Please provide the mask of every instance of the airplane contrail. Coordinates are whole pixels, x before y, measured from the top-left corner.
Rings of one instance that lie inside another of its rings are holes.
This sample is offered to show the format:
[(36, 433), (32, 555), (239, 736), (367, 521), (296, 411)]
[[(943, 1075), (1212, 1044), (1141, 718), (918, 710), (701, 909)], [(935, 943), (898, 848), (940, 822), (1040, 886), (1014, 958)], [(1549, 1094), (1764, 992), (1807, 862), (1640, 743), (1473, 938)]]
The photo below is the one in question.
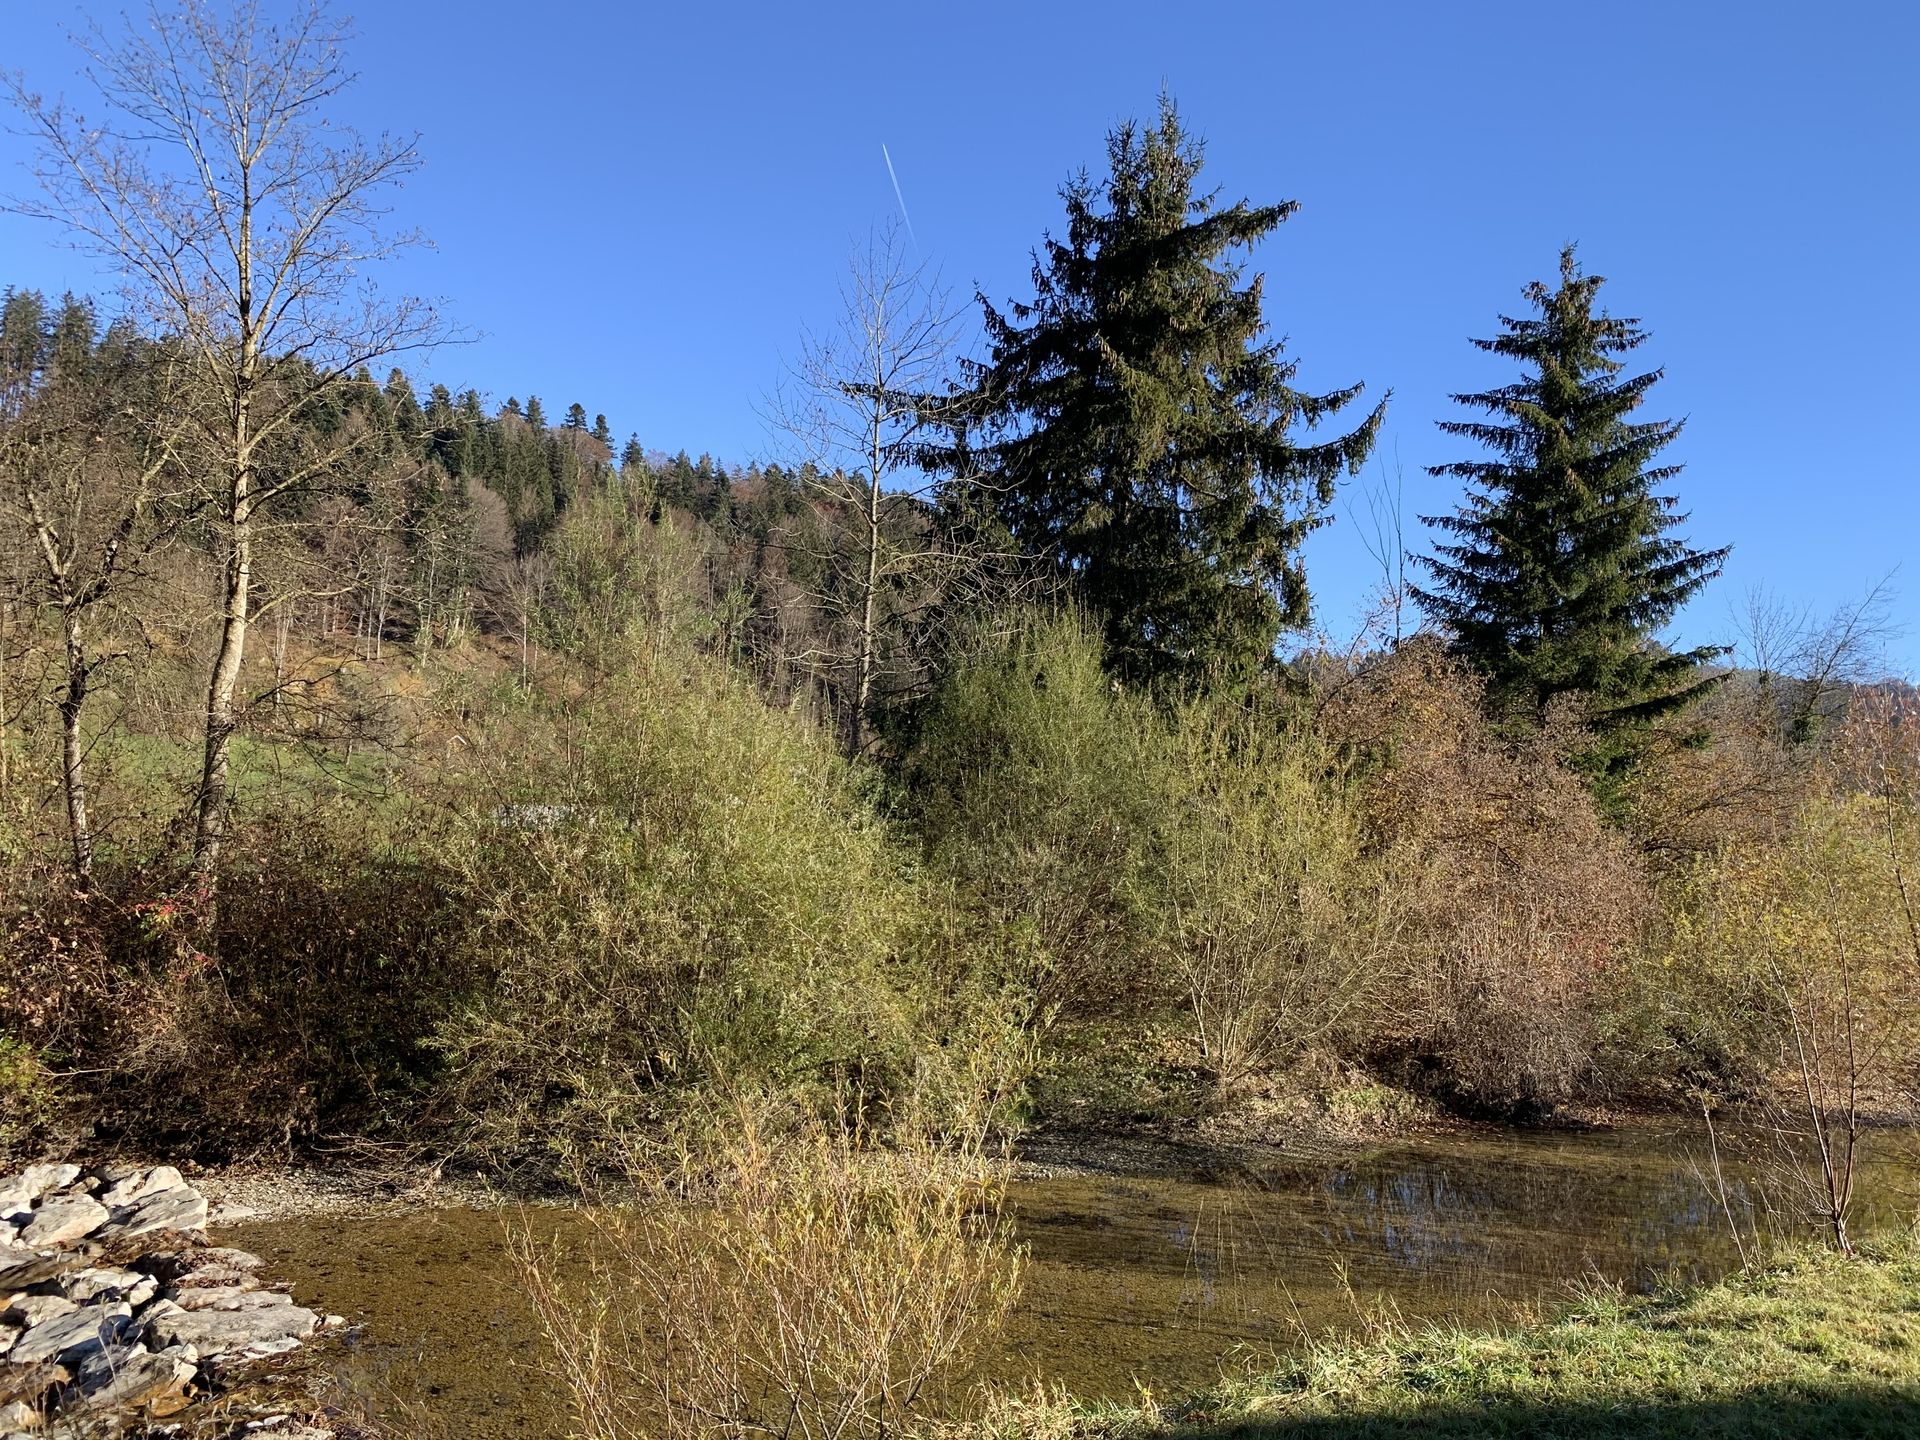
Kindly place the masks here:
[(918, 249), (917, 240), (891, 157), (886, 145), (883, 141), (882, 150), (900, 209), (916, 252)]

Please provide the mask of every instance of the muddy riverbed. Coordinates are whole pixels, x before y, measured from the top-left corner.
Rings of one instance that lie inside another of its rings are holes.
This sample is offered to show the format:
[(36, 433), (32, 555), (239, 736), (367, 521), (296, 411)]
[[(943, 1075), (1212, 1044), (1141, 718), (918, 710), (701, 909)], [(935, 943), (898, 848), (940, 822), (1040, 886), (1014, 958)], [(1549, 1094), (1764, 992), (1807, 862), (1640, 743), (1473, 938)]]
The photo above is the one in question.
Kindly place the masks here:
[[(1600, 1132), (1448, 1135), (1378, 1147), (1337, 1158), (1194, 1167), (1022, 1181), (1012, 1191), (1019, 1234), (1032, 1256), (1022, 1305), (981, 1365), (984, 1378), (1027, 1387), (1036, 1380), (1090, 1397), (1130, 1398), (1140, 1380), (1162, 1394), (1208, 1383), (1222, 1368), (1387, 1311), (1409, 1320), (1495, 1321), (1522, 1308), (1548, 1309), (1596, 1277), (1637, 1288), (1717, 1277), (1739, 1260), (1719, 1195), (1705, 1182), (1706, 1136), (1692, 1127), (1640, 1123)], [(369, 1219), (328, 1215), (245, 1224), (218, 1237), (264, 1255), (305, 1301), (361, 1324), (344, 1360), (348, 1379), (380, 1412), (431, 1414), (441, 1434), (558, 1437), (568, 1430), (563, 1399), (513, 1270), (503, 1212), (453, 1207)], [(1862, 1229), (1901, 1222), (1915, 1202), (1911, 1137), (1881, 1137), (1864, 1187)], [(530, 1214), (535, 1229), (567, 1241), (588, 1231), (583, 1216), (548, 1208)], [(1727, 1190), (1735, 1216), (1745, 1223), (1761, 1202), (1754, 1176), (1734, 1165)]]

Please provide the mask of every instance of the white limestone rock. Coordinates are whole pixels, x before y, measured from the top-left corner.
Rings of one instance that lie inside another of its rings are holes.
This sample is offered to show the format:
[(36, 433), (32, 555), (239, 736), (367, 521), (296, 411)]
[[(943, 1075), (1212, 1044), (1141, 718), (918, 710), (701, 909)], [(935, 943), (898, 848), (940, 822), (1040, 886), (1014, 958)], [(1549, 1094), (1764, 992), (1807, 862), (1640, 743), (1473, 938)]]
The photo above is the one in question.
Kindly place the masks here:
[(132, 1328), (131, 1308), (122, 1302), (78, 1307), (31, 1326), (16, 1342), (8, 1357), (9, 1364), (30, 1364), (44, 1360), (66, 1362), (81, 1359), (118, 1341)]
[(237, 1310), (189, 1310), (169, 1300), (156, 1300), (143, 1316), (149, 1343), (192, 1346), (201, 1356), (214, 1356), (244, 1351), (254, 1352), (256, 1347), (293, 1339), (296, 1343), (311, 1335), (319, 1323), (317, 1313), (296, 1305), (283, 1295), (279, 1304), (265, 1304)]
[(55, 1197), (42, 1202), (20, 1234), (20, 1241), (30, 1247), (48, 1247), (66, 1245), (89, 1236), (102, 1227), (109, 1219), (109, 1211), (90, 1196), (78, 1194)]
[(16, 1298), (5, 1313), (23, 1328), (30, 1328), (78, 1309), (78, 1303), (62, 1295), (24, 1295)]
[(164, 1191), (183, 1188), (186, 1182), (177, 1168), (163, 1165), (147, 1170), (135, 1170), (117, 1179), (100, 1192), (99, 1199), (112, 1210), (127, 1207), (148, 1196)]
[(125, 1238), (162, 1231), (198, 1232), (204, 1229), (207, 1219), (208, 1203), (205, 1197), (191, 1187), (181, 1185), (147, 1193), (125, 1209), (114, 1212), (112, 1219), (99, 1230), (100, 1238)]
[(158, 1292), (158, 1282), (153, 1276), (116, 1266), (103, 1266), (79, 1270), (64, 1279), (62, 1288), (65, 1295), (76, 1302), (85, 1303), (104, 1298), (124, 1301), (137, 1310)]
[(108, 1348), (89, 1357), (78, 1369), (74, 1384), (88, 1407), (96, 1411), (139, 1409), (158, 1415), (169, 1414), (185, 1405), (188, 1387), (197, 1375), (197, 1367), (178, 1352), (153, 1353), (139, 1343)]

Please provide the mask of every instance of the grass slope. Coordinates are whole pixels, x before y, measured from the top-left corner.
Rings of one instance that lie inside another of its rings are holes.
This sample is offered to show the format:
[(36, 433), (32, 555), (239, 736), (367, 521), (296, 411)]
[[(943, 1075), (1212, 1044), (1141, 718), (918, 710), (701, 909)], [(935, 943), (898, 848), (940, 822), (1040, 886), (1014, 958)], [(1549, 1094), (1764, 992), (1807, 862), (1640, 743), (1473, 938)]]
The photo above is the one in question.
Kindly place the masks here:
[(1209, 1440), (1308, 1437), (1312, 1440), (1501, 1437), (1920, 1437), (1920, 1251), (1905, 1245), (1861, 1261), (1813, 1253), (1697, 1291), (1650, 1299), (1598, 1293), (1556, 1321), (1498, 1333), (1443, 1329), (1391, 1332), (1359, 1344), (1323, 1344), (1259, 1378), (1232, 1381), (1179, 1405), (1136, 1409), (1020, 1412), (1011, 1428), (1121, 1440), (1204, 1435)]

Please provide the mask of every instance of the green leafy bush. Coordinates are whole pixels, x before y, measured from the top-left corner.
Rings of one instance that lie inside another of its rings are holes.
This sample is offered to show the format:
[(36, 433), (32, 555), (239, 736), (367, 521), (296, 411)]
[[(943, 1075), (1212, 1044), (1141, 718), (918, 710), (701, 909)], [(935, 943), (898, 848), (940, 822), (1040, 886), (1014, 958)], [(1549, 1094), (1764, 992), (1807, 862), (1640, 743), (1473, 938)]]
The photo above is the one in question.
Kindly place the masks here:
[(1344, 762), (1304, 725), (1285, 726), (1261, 707), (1194, 706), (1186, 713), (1177, 733), (1159, 857), (1142, 900), (1153, 915), (1151, 947), (1159, 969), (1178, 980), (1201, 1056), (1221, 1087), (1232, 1087), (1315, 1047), (1347, 1039), (1371, 998), (1392, 982), (1401, 947), (1401, 903), (1390, 873), (1369, 844), (1361, 793)]
[(1008, 634), (986, 628), (930, 700), (903, 766), (912, 816), (935, 868), (951, 876), (1000, 936), (1000, 949), (1033, 993), (1037, 1010), (1058, 1009), (1070, 1016), (1111, 1013), (1164, 1002), (1170, 988), (1144, 961), (1147, 920), (1142, 901), (1167, 762), (1164, 725), (1146, 702), (1120, 690), (1103, 670), (1100, 643), (1079, 617), (1017, 617)]
[(483, 1151), (590, 1170), (606, 1141), (657, 1127), (683, 1094), (713, 1083), (769, 1085), (790, 1093), (897, 1095), (929, 1080), (951, 1028), (971, 1024), (965, 956), (936, 955), (925, 941), (933, 918), (852, 770), (820, 735), (794, 717), (771, 709), (719, 667), (681, 653), (637, 648), (607, 681), (577, 693), (530, 699), (477, 733), (450, 781), (455, 808), (437, 845), (475, 919), (464, 940), (481, 980), (439, 1033), (450, 1100), (468, 1120)]

